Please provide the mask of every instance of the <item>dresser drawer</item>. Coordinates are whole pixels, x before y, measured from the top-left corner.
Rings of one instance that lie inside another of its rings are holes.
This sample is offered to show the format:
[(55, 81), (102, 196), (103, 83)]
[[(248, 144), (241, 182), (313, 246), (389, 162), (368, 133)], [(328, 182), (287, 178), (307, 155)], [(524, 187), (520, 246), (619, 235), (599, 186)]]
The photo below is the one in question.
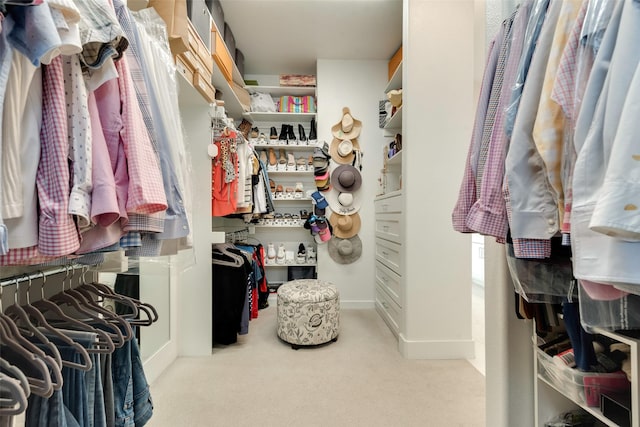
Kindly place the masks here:
[(378, 286), (376, 286), (376, 302), (375, 300), (376, 309), (392, 331), (396, 336), (399, 335), (401, 318), (401, 308), (393, 302), (386, 292)]
[(401, 275), (400, 264), (401, 257), (400, 253), (401, 247), (399, 244), (378, 238), (376, 238), (376, 243), (375, 252), (376, 260), (382, 263), (395, 272)]
[(402, 197), (401, 193), (396, 195), (387, 197), (382, 197), (375, 200), (374, 203), (375, 213), (398, 213), (402, 212)]
[(402, 307), (402, 298), (403, 292), (400, 275), (391, 270), (380, 262), (376, 262), (375, 269), (376, 286), (383, 288), (396, 304), (400, 307)]
[(377, 237), (398, 243), (402, 243), (402, 233), (401, 224), (402, 214), (396, 213), (398, 214), (376, 214), (375, 221), (375, 232)]

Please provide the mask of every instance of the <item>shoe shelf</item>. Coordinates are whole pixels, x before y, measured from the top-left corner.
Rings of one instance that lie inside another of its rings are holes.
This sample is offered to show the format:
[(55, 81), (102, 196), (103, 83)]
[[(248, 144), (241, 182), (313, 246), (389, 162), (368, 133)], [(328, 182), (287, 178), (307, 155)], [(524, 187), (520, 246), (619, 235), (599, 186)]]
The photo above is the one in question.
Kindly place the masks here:
[(312, 201), (312, 198), (308, 197), (297, 198), (293, 197), (294, 198), (288, 197), (272, 197), (272, 200), (276, 202), (299, 202), (303, 201), (310, 202)]
[(272, 97), (289, 96), (296, 96), (315, 95), (316, 91), (316, 87), (314, 86), (305, 87), (283, 86), (245, 86), (245, 89), (250, 93), (260, 92), (265, 93), (269, 93)]
[(294, 262), (278, 264), (279, 263), (265, 263), (265, 267), (270, 268), (274, 268), (278, 267), (283, 268), (281, 267), (298, 266), (317, 266), (317, 262), (298, 263), (294, 261)]
[(302, 145), (304, 144), (288, 144), (285, 142), (279, 143), (277, 142), (265, 144), (260, 144), (256, 139), (250, 139), (250, 142), (252, 142), (256, 150), (267, 148), (273, 148), (275, 149), (286, 148), (286, 150), (299, 151), (307, 151), (312, 150), (318, 146), (317, 141), (310, 144)]
[(275, 175), (289, 175), (293, 176), (300, 175), (313, 175), (313, 170), (297, 171), (279, 171), (273, 170), (275, 171), (269, 171), (268, 169), (267, 173), (270, 175), (274, 174)]
[(275, 112), (248, 112), (243, 114), (243, 116), (253, 122), (277, 122), (281, 123), (288, 122), (299, 122), (316, 117), (316, 113), (297, 113)]
[(255, 228), (298, 228), (303, 227), (304, 221), (303, 219), (302, 222), (298, 224), (261, 224), (259, 223), (255, 225)]

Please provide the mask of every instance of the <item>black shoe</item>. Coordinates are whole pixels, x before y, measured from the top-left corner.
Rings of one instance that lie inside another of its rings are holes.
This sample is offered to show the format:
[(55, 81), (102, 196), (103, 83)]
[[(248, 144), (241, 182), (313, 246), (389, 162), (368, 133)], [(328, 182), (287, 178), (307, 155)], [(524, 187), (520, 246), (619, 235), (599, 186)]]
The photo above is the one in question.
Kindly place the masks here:
[(254, 139), (258, 138), (259, 134), (259, 128), (257, 127), (252, 127), (251, 129), (250, 136), (253, 140)]
[(277, 130), (276, 127), (271, 127), (270, 132), (270, 139), (273, 140), (277, 140), (278, 138)]
[(298, 124), (299, 137), (300, 141), (306, 141), (307, 139), (304, 128), (302, 125), (303, 124)]
[(279, 140), (286, 141), (288, 140), (288, 125), (284, 124), (283, 123), (280, 134), (278, 138)]
[(317, 140), (316, 127), (315, 117), (311, 119), (311, 124), (309, 136), (309, 140)]
[(297, 139), (294, 132), (293, 127), (292, 125), (287, 125), (288, 129), (288, 140), (291, 141), (296, 141)]

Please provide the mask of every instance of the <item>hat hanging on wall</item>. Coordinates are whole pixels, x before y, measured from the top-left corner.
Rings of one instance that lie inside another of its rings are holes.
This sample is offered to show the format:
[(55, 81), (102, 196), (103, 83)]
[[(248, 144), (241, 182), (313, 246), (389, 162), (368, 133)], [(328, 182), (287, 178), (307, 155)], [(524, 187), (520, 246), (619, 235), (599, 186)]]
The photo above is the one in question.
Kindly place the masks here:
[(352, 237), (357, 234), (360, 230), (361, 226), (361, 219), (359, 214), (355, 213), (352, 215), (343, 215), (333, 212), (329, 220), (333, 228), (333, 233), (335, 237), (342, 238), (348, 238)]
[(362, 177), (358, 169), (351, 165), (340, 165), (334, 169), (331, 175), (331, 181), (336, 189), (341, 192), (355, 192), (362, 186)]
[(334, 125), (331, 130), (334, 137), (340, 139), (349, 139), (353, 140), (359, 136), (362, 126), (362, 122), (353, 118), (348, 107), (343, 107), (343, 115), (341, 121)]
[(360, 192), (353, 193), (336, 191), (334, 187), (334, 189), (325, 193), (326, 198), (332, 211), (342, 215), (352, 215), (359, 211), (362, 202)]
[(349, 264), (355, 262), (360, 258), (362, 251), (362, 243), (360, 237), (356, 235), (350, 238), (344, 239), (333, 237), (328, 244), (328, 252), (331, 258), (336, 262), (340, 264)]
[(356, 155), (356, 151), (360, 151), (360, 146), (357, 139), (347, 139), (341, 140), (335, 137), (332, 141), (330, 148), (330, 153), (333, 160), (338, 163), (343, 164), (352, 164)]

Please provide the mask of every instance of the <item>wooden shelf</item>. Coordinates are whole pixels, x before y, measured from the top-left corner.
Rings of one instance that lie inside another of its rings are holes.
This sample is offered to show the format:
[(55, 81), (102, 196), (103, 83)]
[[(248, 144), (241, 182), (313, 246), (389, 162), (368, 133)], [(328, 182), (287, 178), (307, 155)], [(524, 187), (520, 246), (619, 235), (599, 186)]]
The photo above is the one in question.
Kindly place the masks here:
[(244, 88), (251, 93), (259, 92), (271, 94), (273, 97), (288, 96), (300, 96), (311, 95), (315, 96), (316, 91), (316, 87), (294, 87), (272, 86), (245, 86)]
[(402, 87), (402, 72), (403, 64), (401, 61), (393, 75), (389, 81), (384, 91), (386, 93), (390, 91), (391, 90), (397, 89), (401, 89)]

